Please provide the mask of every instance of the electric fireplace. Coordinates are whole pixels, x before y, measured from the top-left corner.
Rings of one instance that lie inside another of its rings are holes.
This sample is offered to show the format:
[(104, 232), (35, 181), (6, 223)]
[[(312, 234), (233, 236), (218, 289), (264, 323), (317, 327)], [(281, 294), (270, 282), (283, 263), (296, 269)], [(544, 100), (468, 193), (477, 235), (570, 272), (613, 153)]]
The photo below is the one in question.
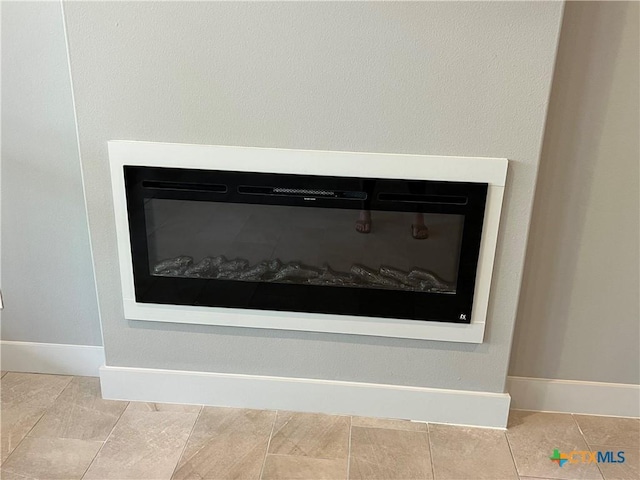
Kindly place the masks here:
[[(477, 337), (459, 331), (484, 329), (489, 285), (477, 285), (492, 275), (487, 260), (492, 261), (506, 165), (506, 160), (384, 155), (159, 144), (135, 142), (109, 142), (126, 318), (134, 320), (168, 321), (441, 339), (449, 327), (452, 340), (477, 341)], [(485, 161), (489, 163), (484, 179), (478, 167)], [(446, 161), (455, 167), (447, 174)]]

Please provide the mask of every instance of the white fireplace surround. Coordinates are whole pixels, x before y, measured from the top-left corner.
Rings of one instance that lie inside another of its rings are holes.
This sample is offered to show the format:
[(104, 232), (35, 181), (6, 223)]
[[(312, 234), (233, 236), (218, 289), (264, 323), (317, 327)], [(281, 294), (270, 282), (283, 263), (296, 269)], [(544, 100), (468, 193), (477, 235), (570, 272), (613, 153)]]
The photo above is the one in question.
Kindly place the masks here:
[[(123, 303), (125, 318), (133, 320), (320, 332), (474, 343), (482, 343), (487, 319), (491, 282), (508, 161), (502, 158), (456, 157), (302, 150), (177, 144), (127, 141), (110, 141), (108, 144)], [(467, 324), (324, 314), (136, 303), (133, 274), (123, 169), (126, 165), (253, 172), (446, 181), (489, 183), (477, 272), (471, 323)]]

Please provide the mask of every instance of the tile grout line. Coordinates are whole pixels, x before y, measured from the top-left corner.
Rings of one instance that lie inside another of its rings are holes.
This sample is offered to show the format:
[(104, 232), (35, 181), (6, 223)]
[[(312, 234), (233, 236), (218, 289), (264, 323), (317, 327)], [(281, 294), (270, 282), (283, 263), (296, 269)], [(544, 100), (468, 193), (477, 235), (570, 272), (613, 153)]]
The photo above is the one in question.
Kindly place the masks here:
[[(49, 406), (44, 409), (42, 414), (41, 414), (21, 440), (16, 445), (11, 451), (5, 460), (1, 462), (4, 466), (9, 459), (23, 442), (29, 435), (44, 416), (57, 400), (60, 396), (68, 387), (71, 383), (74, 377), (75, 376), (70, 376), (69, 382), (67, 384), (53, 400)], [(28, 372), (10, 372), (6, 371), (5, 376), (9, 373), (17, 373), (19, 374), (26, 373)], [(39, 374), (29, 373), (27, 374), (34, 375), (49, 375), (47, 374)]]
[(273, 434), (278, 415), (278, 410), (275, 410), (270, 433), (266, 448), (265, 453), (260, 472), (259, 479), (260, 480), (262, 480), (262, 475), (263, 477), (264, 470), (266, 463), (267, 457), (269, 453), (270, 444)]
[(47, 412), (46, 411), (41, 414), (41, 415), (28, 432), (16, 445), (11, 451), (4, 461), (2, 463), (3, 467), (8, 462), (11, 457), (15, 452), (18, 448), (28, 436), (28, 435), (33, 429), (45, 414)]
[(200, 405), (199, 411), (187, 437), (184, 445), (179, 456), (175, 466), (170, 477), (168, 477), (172, 479), (176, 473), (178, 467), (186, 449), (186, 447), (189, 442), (190, 438), (194, 431), (200, 417), (204, 409), (204, 405)]
[[(572, 413), (570, 414), (576, 425), (580, 434), (588, 448), (591, 452), (591, 446), (580, 426), (579, 421), (575, 418), (575, 414)], [(599, 462), (596, 462), (596, 466), (599, 473), (602, 479), (606, 478), (605, 477), (598, 463)]]
[(24, 438), (27, 438), (39, 423), (42, 419), (54, 405), (62, 394), (68, 389), (73, 381), (76, 377), (71, 375), (71, 379), (68, 383), (54, 399), (50, 405), (45, 409), (43, 413), (28, 432)]
[(427, 431), (427, 435), (429, 450), (431, 469), (432, 474), (432, 478), (435, 480), (435, 464), (432, 445), (431, 439), (430, 424), (429, 422), (426, 423)]
[(106, 438), (102, 443), (102, 444), (94, 456), (89, 463), (89, 464), (85, 469), (80, 477), (81, 480), (83, 479), (86, 474), (96, 458), (104, 446), (106, 442)]
[[(602, 418), (623, 419), (629, 419), (636, 420), (640, 418), (635, 416), (616, 415), (602, 414), (587, 413), (575, 412), (571, 412), (552, 410), (540, 410), (520, 408), (514, 408), (509, 411), (516, 411), (534, 413), (556, 414), (561, 415), (578, 415), (585, 416)], [(493, 427), (477, 427), (480, 428), (495, 428)]]
[[(420, 432), (424, 433), (424, 431), (422, 430), (416, 430), (412, 429), (395, 427), (375, 426), (371, 426), (355, 425), (356, 428), (361, 428), (375, 430), (381, 430), (405, 432)], [(428, 422), (424, 422), (425, 426)]]
[(508, 427), (507, 425), (507, 430), (504, 431), (504, 433), (508, 448), (516, 471), (516, 475), (521, 479), (521, 475), (519, 471), (518, 464), (516, 460), (515, 456), (513, 453), (513, 449), (509, 439), (508, 431)]
[(350, 426), (349, 424), (349, 429), (348, 448), (347, 463), (346, 480), (350, 480), (350, 472), (351, 456), (352, 434), (353, 420), (353, 416), (349, 416)]
[[(125, 406), (122, 411), (109, 433), (105, 439), (102, 443), (102, 446), (98, 450), (85, 470), (80, 478), (82, 480), (86, 475), (90, 468), (95, 462), (95, 461), (108, 441), (119, 422), (131, 403), (131, 402), (127, 401)], [(100, 393), (102, 399), (102, 394), (100, 391)]]
[(521, 478), (520, 474), (518, 471), (518, 469), (512, 449), (511, 445), (508, 438), (507, 432), (506, 429), (503, 433), (511, 458), (516, 474), (519, 480)]
[(329, 461), (337, 462), (344, 459), (340, 458), (332, 457), (322, 457), (302, 455), (287, 453), (269, 453), (268, 455), (272, 457), (282, 457), (306, 459), (310, 460)]

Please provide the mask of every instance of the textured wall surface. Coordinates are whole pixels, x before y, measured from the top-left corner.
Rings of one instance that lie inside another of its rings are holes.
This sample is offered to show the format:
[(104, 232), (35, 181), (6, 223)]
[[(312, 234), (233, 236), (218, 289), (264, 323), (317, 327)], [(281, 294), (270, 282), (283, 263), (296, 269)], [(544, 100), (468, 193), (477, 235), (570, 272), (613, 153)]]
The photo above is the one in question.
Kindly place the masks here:
[(0, 187), (2, 199), (2, 287), (5, 301), (1, 334), (3, 340), (92, 345), (101, 345), (100, 327), (83, 192), (61, 6), (55, 2), (2, 2), (2, 182)]
[[(442, 2), (424, 3), (181, 3), (69, 2), (64, 5), (78, 120), (79, 136), (108, 365), (197, 370), (347, 380), (502, 392), (507, 371), (535, 183), (563, 5), (555, 2), (507, 3)], [(496, 262), (486, 342), (479, 345), (201, 326), (158, 324), (125, 320), (122, 310), (106, 142), (111, 139), (338, 150), (505, 157), (512, 159)]]
[(534, 210), (510, 373), (522, 376), (640, 384), (639, 247), (640, 243), (639, 126), (639, 66), (640, 52), (639, 23), (640, 11), (638, 2), (569, 2), (566, 8), (559, 49)]

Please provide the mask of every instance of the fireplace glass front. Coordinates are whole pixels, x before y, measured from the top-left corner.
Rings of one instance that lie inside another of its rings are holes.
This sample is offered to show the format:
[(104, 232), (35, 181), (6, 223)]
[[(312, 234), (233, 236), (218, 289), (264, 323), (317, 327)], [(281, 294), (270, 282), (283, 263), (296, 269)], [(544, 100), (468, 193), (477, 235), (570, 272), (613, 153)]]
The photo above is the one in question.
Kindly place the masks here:
[(272, 174), (124, 166), (136, 297), (137, 302), (345, 314), (467, 323), (470, 318), (486, 196), (487, 184)]

